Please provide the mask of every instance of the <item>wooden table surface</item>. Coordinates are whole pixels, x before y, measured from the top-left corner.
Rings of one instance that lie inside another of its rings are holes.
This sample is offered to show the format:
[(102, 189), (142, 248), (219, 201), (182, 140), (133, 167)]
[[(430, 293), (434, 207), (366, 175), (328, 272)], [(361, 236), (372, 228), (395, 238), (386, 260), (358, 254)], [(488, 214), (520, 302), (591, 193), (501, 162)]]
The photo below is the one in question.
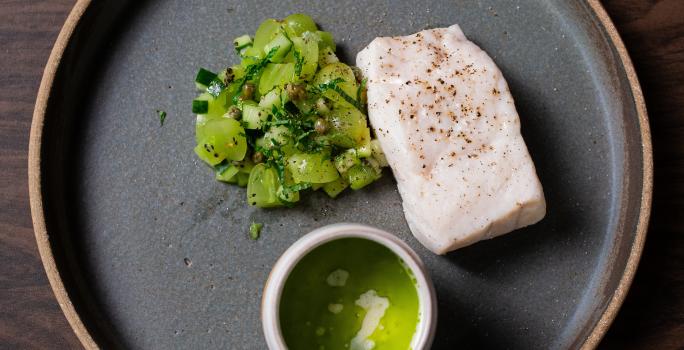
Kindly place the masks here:
[[(600, 346), (607, 349), (684, 349), (684, 205), (684, 0), (611, 0), (603, 2), (624, 40), (633, 60), (645, 94), (653, 136), (655, 165), (655, 188), (652, 218), (644, 253), (633, 284), (625, 303)], [(27, 177), (27, 150), (33, 107), (43, 70), (53, 44), (74, 0), (0, 0), (0, 349), (42, 348), (47, 349), (79, 348), (80, 344), (63, 316), (50, 288), (35, 243), (30, 216)]]

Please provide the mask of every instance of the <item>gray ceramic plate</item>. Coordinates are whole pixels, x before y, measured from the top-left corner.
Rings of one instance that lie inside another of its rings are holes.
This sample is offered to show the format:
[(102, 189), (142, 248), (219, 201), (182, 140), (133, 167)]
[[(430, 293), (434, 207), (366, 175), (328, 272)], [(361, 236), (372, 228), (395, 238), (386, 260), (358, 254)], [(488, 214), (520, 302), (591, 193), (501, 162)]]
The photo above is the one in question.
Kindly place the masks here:
[[(644, 106), (633, 70), (608, 18), (596, 1), (355, 1), (338, 0), (325, 2), (153, 0), (78, 2), (60, 37), (48, 65), (37, 104), (30, 149), (32, 210), (39, 246), (54, 290), (78, 336), (87, 347), (264, 349), (259, 316), (261, 288), (274, 261), (292, 243), (306, 232), (322, 225), (344, 221), (370, 224), (397, 234), (420, 254), (433, 276), (439, 300), (439, 323), (434, 348), (574, 348), (595, 346), (615, 314), (630, 283), (641, 250), (650, 204), (651, 172), (650, 143)], [(199, 65), (218, 70), (237, 59), (228, 47), (233, 37), (254, 31), (261, 20), (301, 11), (311, 14), (321, 27), (335, 34), (344, 60), (352, 63), (356, 53), (375, 36), (409, 34), (425, 28), (460, 24), (467, 36), (487, 51), (505, 73), (521, 117), (523, 132), (543, 184), (548, 203), (548, 216), (537, 225), (442, 256), (432, 255), (412, 237), (403, 218), (400, 199), (390, 173), (371, 187), (331, 201), (318, 193), (308, 196), (295, 209), (261, 210), (245, 206), (244, 190), (216, 182), (209, 169), (194, 156), (194, 119), (189, 107), (195, 93), (192, 80)], [(265, 222), (262, 238), (255, 242), (246, 237), (251, 221)], [(169, 112), (164, 126), (160, 128), (156, 108)]]

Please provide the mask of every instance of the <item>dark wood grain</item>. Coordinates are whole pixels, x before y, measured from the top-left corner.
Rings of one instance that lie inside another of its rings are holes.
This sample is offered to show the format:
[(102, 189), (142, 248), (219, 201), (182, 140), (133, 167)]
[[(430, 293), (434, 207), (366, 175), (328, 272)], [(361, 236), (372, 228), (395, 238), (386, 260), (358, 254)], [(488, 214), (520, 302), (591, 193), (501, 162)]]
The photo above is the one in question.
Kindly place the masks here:
[(651, 222), (641, 262), (631, 289), (615, 321), (602, 343), (602, 347), (614, 349), (684, 349), (684, 0), (647, 1), (643, 0), (604, 0), (604, 5), (619, 30), (633, 61), (644, 92), (650, 119), (654, 152), (654, 195)]
[[(641, 264), (626, 302), (599, 348), (610, 349), (684, 349), (684, 0), (611, 0), (603, 2), (623, 37), (634, 62), (643, 87), (649, 111), (655, 154), (655, 188), (652, 220)], [(0, 348), (17, 349), (56, 349), (81, 347), (57, 305), (40, 262), (32, 230), (28, 198), (27, 171), (27, 148), (33, 106), (43, 69), (56, 36), (75, 0), (0, 0)]]
[(81, 345), (71, 330), (52, 293), (37, 250), (32, 228), (28, 197), (27, 156), (29, 133), (33, 108), (43, 69), (58, 33), (74, 1), (70, 0), (49, 1), (37, 0), (0, 0), (0, 348), (14, 349), (35, 348), (54, 349), (77, 348)]

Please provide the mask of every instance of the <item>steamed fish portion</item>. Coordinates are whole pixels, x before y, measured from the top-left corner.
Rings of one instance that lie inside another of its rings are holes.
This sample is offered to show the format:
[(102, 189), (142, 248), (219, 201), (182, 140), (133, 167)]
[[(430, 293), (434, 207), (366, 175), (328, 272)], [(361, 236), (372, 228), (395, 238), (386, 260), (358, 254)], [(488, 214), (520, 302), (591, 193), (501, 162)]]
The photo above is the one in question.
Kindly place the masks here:
[(446, 28), (426, 30), (409, 36), (375, 38), (357, 57), (357, 65), (367, 77), (369, 118), (397, 181), (407, 222), (414, 236), (424, 245), (438, 255), (536, 223), (544, 217), (546, 210), (544, 195), (532, 161), (520, 132), (520, 121), (506, 82), (501, 72), (489, 56), (476, 45), (468, 40), (457, 25)]

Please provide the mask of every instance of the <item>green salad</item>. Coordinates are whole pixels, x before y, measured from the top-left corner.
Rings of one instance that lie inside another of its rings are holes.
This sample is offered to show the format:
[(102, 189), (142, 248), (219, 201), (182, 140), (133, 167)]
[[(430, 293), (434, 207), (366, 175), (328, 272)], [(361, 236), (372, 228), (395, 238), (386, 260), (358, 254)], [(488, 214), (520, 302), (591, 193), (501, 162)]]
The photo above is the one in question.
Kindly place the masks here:
[(201, 68), (194, 81), (201, 93), (192, 103), (193, 113), (197, 114), (195, 154), (214, 169), (216, 180), (247, 187), (248, 204), (264, 208), (291, 205), (299, 201), (301, 192), (308, 189), (322, 190), (333, 199), (348, 187), (356, 191), (381, 178), (382, 169), (387, 163), (377, 140), (372, 139), (366, 115), (366, 88), (359, 70), (340, 62), (336, 54), (336, 46), (331, 33), (320, 30), (309, 16), (302, 14), (293, 14), (282, 20), (268, 19), (261, 23), (254, 36), (244, 35), (235, 39), (233, 45), (242, 62), (217, 73)]

